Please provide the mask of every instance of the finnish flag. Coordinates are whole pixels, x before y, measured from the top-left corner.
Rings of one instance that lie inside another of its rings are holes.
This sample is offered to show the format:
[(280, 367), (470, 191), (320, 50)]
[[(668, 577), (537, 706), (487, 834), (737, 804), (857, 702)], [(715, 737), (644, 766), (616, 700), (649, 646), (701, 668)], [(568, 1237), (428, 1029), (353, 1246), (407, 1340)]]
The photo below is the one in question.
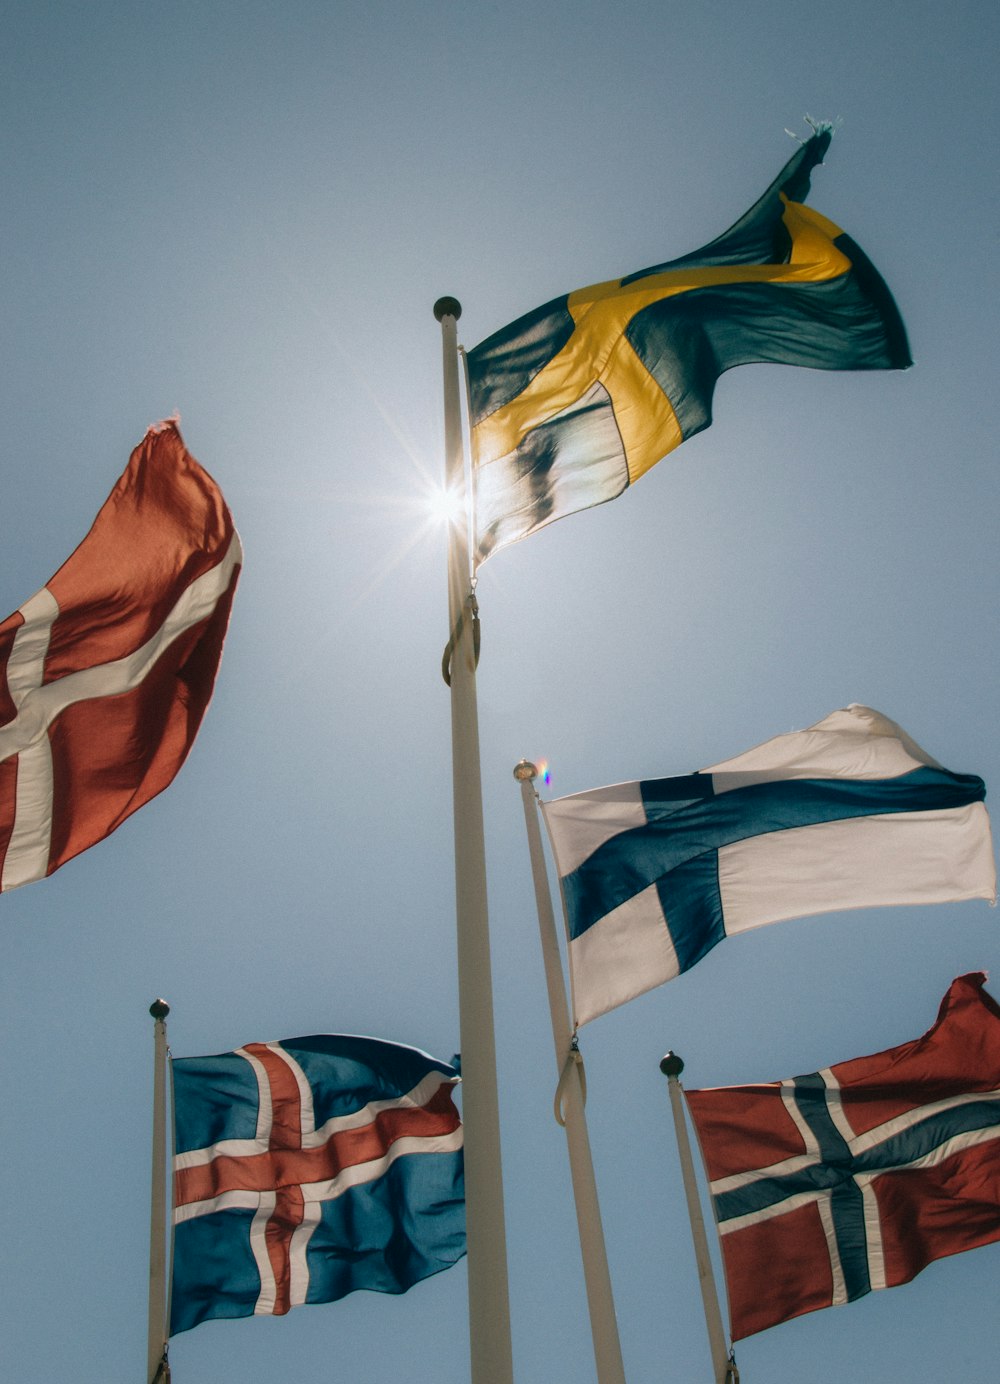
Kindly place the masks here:
[(808, 729), (779, 736), (743, 754), (688, 776), (620, 784), (567, 796), (542, 805), (560, 877), (567, 922), (575, 1023), (580, 1025), (688, 970), (724, 937), (780, 920), (858, 907), (934, 903), (975, 898), (996, 899), (996, 873), (982, 779), (945, 770), (890, 719), (868, 707), (853, 705), (834, 712)]

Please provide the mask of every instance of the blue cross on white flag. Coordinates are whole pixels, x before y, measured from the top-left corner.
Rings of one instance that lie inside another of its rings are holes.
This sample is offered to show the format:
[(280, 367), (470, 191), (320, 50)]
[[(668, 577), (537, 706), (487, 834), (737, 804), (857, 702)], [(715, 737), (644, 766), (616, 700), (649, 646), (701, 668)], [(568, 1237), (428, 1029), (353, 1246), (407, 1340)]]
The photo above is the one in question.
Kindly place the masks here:
[(855, 705), (836, 711), (808, 729), (779, 736), (739, 756), (688, 776), (620, 784), (568, 796), (543, 805), (560, 878), (567, 919), (575, 1023), (582, 1024), (689, 969), (725, 937), (780, 920), (850, 908), (996, 898), (996, 873), (982, 779), (945, 770), (892, 721), (868, 707)]

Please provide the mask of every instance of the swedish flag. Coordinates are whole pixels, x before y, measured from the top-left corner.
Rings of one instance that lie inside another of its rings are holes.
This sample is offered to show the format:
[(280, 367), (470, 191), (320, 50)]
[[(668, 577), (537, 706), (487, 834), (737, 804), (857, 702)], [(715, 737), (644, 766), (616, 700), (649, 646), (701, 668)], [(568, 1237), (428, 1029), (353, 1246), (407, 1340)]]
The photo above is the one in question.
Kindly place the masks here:
[(829, 369), (902, 369), (912, 364), (904, 325), (886, 284), (859, 246), (834, 223), (805, 205), (812, 168), (821, 161), (833, 134), (829, 126), (818, 126), (755, 205), (721, 237), (693, 254), (555, 299), (494, 334), (469, 353), (468, 368), (476, 501), (477, 560), (561, 517), (614, 498), (684, 440), (711, 424), (714, 383), (730, 367), (758, 361)]

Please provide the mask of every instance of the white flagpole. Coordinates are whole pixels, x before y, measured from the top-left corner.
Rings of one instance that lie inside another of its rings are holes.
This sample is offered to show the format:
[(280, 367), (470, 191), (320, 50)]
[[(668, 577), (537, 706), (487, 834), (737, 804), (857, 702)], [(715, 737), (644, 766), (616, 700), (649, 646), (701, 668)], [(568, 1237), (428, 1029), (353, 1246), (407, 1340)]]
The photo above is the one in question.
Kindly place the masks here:
[(476, 609), (470, 562), (469, 507), (466, 491), (460, 403), (457, 325), (462, 305), (447, 296), (433, 305), (442, 329), (447, 490), (462, 500), (461, 519), (449, 523), (448, 590), (457, 935), (465, 1168), (471, 1372), (471, 1384), (512, 1384), (513, 1376), (487, 897), (484, 834), (473, 631)]
[(167, 1056), (166, 1019), (170, 1007), (163, 999), (156, 999), (148, 1010), (154, 1020), (154, 1070), (149, 1272), (147, 1384), (165, 1384), (169, 1379), (169, 1368), (166, 1361), (168, 1339), (166, 1317), (166, 1071)]
[(668, 1085), (683, 1180), (693, 1240), (704, 1311), (712, 1358), (715, 1384), (738, 1384), (739, 1374), (727, 1351), (725, 1336), (695, 1174), (679, 1077), (684, 1065), (679, 1057), (671, 1051), (660, 1061), (660, 1069), (668, 1078)]
[(520, 782), (532, 869), (559, 1084), (557, 1092), (557, 1118), (565, 1127), (584, 1272), (598, 1384), (625, 1384), (623, 1361), (586, 1120), (582, 1059), (574, 1044), (536, 804), (537, 796), (532, 782), (538, 775), (536, 766), (523, 759), (514, 769), (514, 777)]

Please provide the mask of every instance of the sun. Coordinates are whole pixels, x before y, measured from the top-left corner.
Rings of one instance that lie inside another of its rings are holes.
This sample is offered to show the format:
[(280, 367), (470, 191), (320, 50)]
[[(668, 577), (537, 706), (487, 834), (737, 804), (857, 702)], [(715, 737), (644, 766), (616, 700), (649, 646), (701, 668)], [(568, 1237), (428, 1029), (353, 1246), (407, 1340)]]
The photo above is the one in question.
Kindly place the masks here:
[(425, 493), (424, 502), (427, 513), (432, 521), (457, 524), (463, 522), (465, 515), (464, 499), (460, 491), (438, 487), (432, 487)]

